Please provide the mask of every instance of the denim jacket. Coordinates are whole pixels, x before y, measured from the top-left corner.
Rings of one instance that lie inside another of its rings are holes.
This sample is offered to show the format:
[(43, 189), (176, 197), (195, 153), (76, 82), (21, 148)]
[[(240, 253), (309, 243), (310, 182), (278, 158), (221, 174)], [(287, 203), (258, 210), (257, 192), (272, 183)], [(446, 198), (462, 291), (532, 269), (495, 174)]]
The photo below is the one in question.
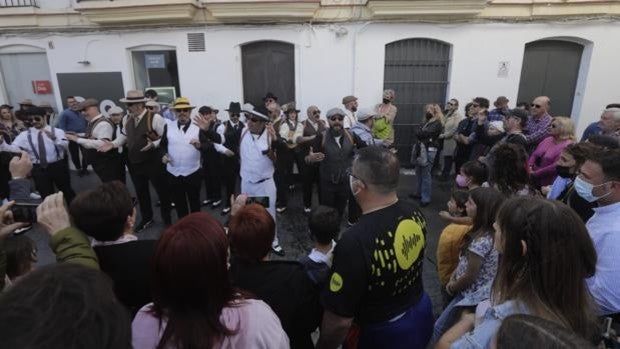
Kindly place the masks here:
[(529, 312), (525, 306), (517, 301), (511, 300), (495, 306), (488, 309), (480, 322), (473, 330), (462, 337), (451, 345), (450, 349), (476, 349), (489, 348), (492, 339), (499, 328), (503, 320), (510, 315), (519, 314), (528, 314)]

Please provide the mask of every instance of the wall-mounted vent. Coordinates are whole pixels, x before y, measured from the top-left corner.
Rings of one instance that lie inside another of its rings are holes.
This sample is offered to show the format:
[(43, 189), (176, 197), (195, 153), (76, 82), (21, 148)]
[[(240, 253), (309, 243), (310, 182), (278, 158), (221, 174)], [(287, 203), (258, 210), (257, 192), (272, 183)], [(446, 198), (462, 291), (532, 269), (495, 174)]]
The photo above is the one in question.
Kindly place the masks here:
[(188, 42), (188, 48), (189, 52), (204, 52), (205, 50), (205, 34), (203, 33), (189, 33), (187, 34)]

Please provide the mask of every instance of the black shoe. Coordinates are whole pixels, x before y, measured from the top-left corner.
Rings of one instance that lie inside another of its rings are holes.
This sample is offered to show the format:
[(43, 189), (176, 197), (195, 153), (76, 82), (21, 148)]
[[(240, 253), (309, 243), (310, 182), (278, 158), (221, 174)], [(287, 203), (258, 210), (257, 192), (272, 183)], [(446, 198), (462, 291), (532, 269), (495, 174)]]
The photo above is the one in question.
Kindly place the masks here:
[(221, 215), (224, 216), (228, 214), (231, 210), (231, 207), (224, 207), (221, 212)]
[(91, 173), (87, 170), (89, 169), (82, 169), (79, 171), (80, 177), (85, 176), (87, 176)]
[(220, 206), (222, 202), (222, 200), (218, 200), (211, 203), (212, 208), (216, 208)]
[(441, 182), (446, 182), (450, 180), (450, 177), (446, 175), (441, 175), (438, 180)]
[(278, 245), (272, 246), (272, 252), (277, 255), (282, 257), (283, 256), (285, 255), (285, 252), (279, 244)]
[(412, 199), (421, 199), (421, 196), (417, 194), (409, 194), (408, 197)]
[(207, 200), (209, 199), (205, 200), (202, 202), (202, 206), (206, 206), (210, 204), (211, 202), (211, 200)]
[(144, 220), (140, 221), (140, 223), (136, 225), (135, 230), (136, 233), (144, 230), (153, 224), (153, 220), (151, 219), (148, 220)]

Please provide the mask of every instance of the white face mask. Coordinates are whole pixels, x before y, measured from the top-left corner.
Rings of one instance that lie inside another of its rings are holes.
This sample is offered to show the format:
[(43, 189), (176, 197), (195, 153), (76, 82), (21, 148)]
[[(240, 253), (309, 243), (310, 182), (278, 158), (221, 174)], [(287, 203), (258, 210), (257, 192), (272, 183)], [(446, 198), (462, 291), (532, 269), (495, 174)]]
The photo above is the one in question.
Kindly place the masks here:
[(354, 188), (354, 183), (357, 179), (350, 175), (349, 174), (349, 179), (350, 189), (353, 195), (354, 196), (358, 195), (361, 190), (362, 189), (358, 189), (356, 192)]

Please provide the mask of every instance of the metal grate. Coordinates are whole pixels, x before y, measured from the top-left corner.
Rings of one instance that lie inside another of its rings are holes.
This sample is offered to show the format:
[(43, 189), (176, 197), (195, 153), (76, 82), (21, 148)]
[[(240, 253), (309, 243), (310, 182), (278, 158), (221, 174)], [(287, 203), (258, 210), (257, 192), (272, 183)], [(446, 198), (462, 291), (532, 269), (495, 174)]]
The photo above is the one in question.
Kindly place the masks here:
[(206, 48), (205, 47), (205, 34), (203, 33), (189, 33), (187, 34), (188, 42), (188, 51), (191, 52), (204, 52)]
[(414, 141), (413, 130), (423, 122), (424, 115), (423, 108), (426, 103), (438, 103), (443, 107), (446, 97), (450, 59), (450, 45), (436, 40), (428, 39), (407, 39), (391, 43), (386, 45), (384, 73), (384, 89), (393, 89), (396, 93), (395, 104), (398, 110), (394, 126), (395, 130), (395, 141), (401, 163), (405, 164), (409, 163), (411, 148)]
[(0, 8), (22, 7), (34, 7), (38, 8), (39, 6), (37, 2), (37, 0), (0, 0)]

